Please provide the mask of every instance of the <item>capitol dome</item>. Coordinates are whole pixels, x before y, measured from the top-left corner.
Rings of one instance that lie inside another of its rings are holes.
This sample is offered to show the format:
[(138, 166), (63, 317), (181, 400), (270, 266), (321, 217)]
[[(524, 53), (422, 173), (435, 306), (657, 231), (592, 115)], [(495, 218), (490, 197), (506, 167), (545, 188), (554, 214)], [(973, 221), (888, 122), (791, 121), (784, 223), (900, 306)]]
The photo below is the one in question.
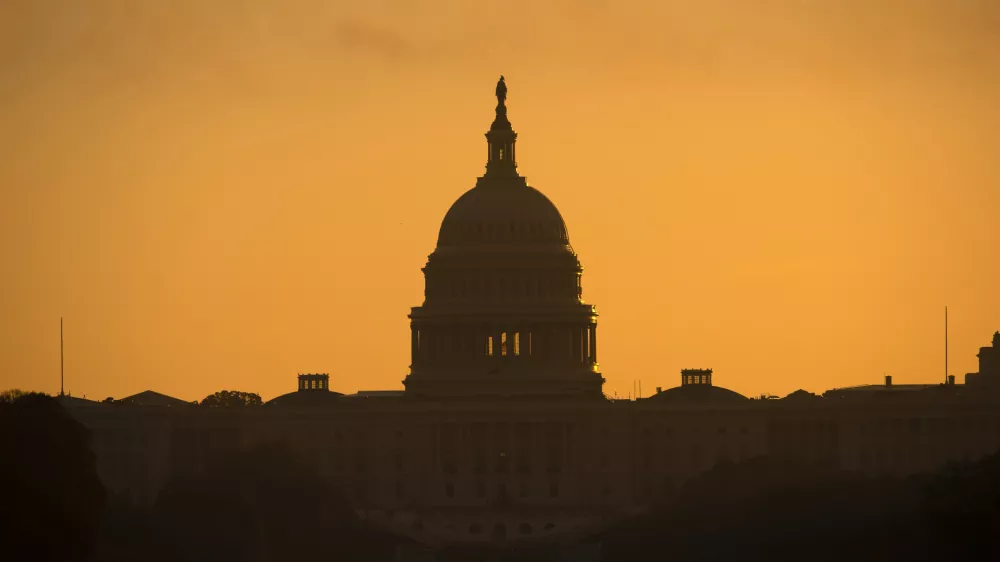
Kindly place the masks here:
[(490, 245), (496, 244), (526, 246), (569, 246), (568, 233), (564, 220), (555, 205), (542, 193), (524, 182), (510, 181), (501, 183), (483, 182), (466, 192), (451, 206), (442, 223), (437, 242), (438, 248)]
[(569, 243), (566, 223), (554, 204), (516, 172), (516, 135), (507, 117), (506, 86), (502, 76), (496, 87), (496, 116), (486, 135), (488, 154), (485, 174), (449, 208), (441, 224), (437, 244), (423, 269), (425, 280), (424, 302), (411, 310), (411, 370), (404, 383), (408, 397), (553, 397), (603, 399), (601, 377), (597, 360), (597, 308), (582, 301), (582, 265)]
[(495, 119), (486, 135), (488, 147), (488, 157), (485, 174), (479, 178), (475, 186), (457, 199), (447, 212), (440, 229), (436, 249), (447, 252), (459, 249), (487, 250), (498, 247), (533, 249), (542, 247), (571, 252), (566, 225), (555, 205), (541, 192), (527, 184), (526, 179), (518, 174), (516, 159), (516, 133), (507, 117), (506, 86), (501, 76), (496, 92), (498, 100)]

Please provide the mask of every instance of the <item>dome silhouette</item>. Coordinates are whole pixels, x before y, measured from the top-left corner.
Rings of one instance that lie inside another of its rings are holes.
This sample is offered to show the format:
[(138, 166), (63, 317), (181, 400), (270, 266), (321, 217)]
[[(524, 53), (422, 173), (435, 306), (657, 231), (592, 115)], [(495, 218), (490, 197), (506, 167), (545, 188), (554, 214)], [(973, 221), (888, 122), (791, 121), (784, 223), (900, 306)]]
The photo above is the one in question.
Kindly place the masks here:
[(275, 408), (328, 408), (336, 405), (344, 395), (341, 393), (332, 391), (312, 392), (295, 391), (278, 396), (264, 403), (264, 407)]
[(718, 386), (695, 384), (691, 384), (672, 388), (650, 396), (648, 400), (665, 403), (690, 405), (723, 404), (736, 404), (748, 401), (746, 397), (734, 391)]
[(411, 370), (404, 381), (406, 396), (469, 399), (505, 397), (602, 400), (602, 378), (597, 360), (596, 307), (582, 301), (582, 266), (569, 241), (566, 223), (555, 205), (516, 171), (516, 135), (506, 114), (507, 87), (502, 77), (497, 84), (496, 117), (485, 135), (488, 149), (485, 173), (450, 206), (441, 223), (437, 242), (423, 269), (425, 284), (423, 303), (411, 309)]
[(556, 206), (540, 191), (521, 182), (505, 182), (500, 185), (485, 183), (472, 188), (459, 197), (451, 207), (442, 222), (437, 243), (438, 248), (461, 246), (479, 246), (496, 244), (526, 246), (565, 246), (569, 244), (566, 225)]

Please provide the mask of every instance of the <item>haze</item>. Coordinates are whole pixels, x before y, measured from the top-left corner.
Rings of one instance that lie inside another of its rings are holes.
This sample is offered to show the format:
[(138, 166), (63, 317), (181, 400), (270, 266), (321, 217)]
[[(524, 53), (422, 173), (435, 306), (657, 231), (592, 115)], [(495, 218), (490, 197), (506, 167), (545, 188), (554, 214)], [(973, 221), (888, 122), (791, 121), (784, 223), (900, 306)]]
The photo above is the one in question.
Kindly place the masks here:
[(194, 401), (223, 388), (257, 392), (266, 398), (294, 390), (298, 372), (329, 372), (335, 391), (400, 388), (409, 363), (408, 307), (422, 303), (422, 268), (448, 206), (483, 173), (496, 76), (507, 76), (509, 116), (519, 136), (519, 171), (561, 209), (584, 268), (584, 299), (598, 305), (605, 392), (625, 396), (640, 379), (646, 392), (677, 385), (681, 367), (714, 367), (716, 383), (751, 396), (879, 382), (884, 372), (901, 384), (944, 380), (943, 306), (950, 311), (950, 373), (976, 371), (976, 352), (1000, 326), (1000, 165), (1000, 4), (986, 0), (540, 2), (200, 0), (51, 2), (5, 0), (0, 9), (0, 386), (59, 391), (59, 316), (66, 317), (66, 390), (97, 399), (149, 389)]

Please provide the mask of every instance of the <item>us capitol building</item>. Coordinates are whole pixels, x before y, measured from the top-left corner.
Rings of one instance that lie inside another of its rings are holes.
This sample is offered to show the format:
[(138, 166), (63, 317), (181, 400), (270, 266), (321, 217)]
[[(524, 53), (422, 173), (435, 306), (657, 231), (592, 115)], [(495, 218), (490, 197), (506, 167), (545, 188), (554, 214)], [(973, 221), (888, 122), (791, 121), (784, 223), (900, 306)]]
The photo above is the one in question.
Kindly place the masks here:
[(783, 398), (750, 399), (714, 384), (712, 369), (684, 370), (677, 386), (634, 401), (606, 398), (598, 359), (597, 307), (582, 301), (582, 267), (557, 207), (517, 172), (516, 134), (507, 116), (506, 87), (502, 77), (497, 85), (495, 117), (486, 135), (488, 154), (485, 174), (450, 207), (442, 223), (437, 243), (425, 266), (425, 301), (411, 310), (411, 366), (402, 391), (375, 391), (344, 395), (333, 390), (337, 382), (325, 374), (299, 374), (296, 390), (254, 408), (203, 408), (150, 390), (109, 404), (66, 398), (62, 400), (92, 432), (99, 473), (110, 490), (149, 504), (172, 474), (200, 469), (219, 452), (275, 440), (285, 440), (349, 495), (359, 513), (375, 524), (429, 545), (526, 540), (569, 540), (657, 502), (668, 501), (685, 481), (723, 460), (737, 461), (759, 455), (787, 455), (867, 473), (908, 474), (995, 452), (1000, 445), (1000, 333), (979, 354), (981, 369), (957, 385), (953, 377), (936, 385), (894, 385), (889, 377), (879, 384), (827, 391), (822, 396), (799, 391)]

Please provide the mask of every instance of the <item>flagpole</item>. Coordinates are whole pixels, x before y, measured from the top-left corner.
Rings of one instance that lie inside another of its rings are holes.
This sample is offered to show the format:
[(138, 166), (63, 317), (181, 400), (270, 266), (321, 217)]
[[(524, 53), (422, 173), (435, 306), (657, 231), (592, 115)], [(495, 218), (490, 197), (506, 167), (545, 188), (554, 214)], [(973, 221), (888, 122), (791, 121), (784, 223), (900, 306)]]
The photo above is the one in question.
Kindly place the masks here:
[(64, 350), (63, 327), (63, 319), (64, 318), (60, 317), (60, 396), (64, 396)]

